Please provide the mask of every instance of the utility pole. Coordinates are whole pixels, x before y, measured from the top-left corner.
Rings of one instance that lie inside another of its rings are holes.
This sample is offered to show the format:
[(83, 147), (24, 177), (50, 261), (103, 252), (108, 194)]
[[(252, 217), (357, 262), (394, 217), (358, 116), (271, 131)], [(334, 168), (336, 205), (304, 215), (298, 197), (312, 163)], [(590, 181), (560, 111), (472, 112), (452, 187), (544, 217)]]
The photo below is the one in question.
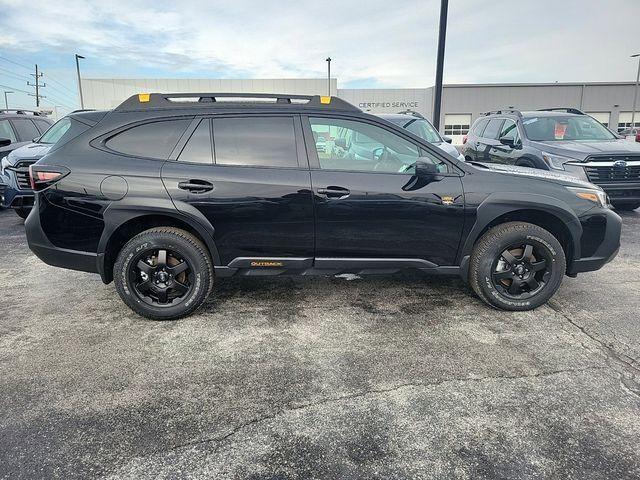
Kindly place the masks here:
[(640, 80), (640, 53), (638, 53), (630, 56), (633, 58), (638, 57), (638, 70), (635, 87), (634, 92), (634, 96), (632, 112), (631, 124), (631, 128), (634, 129), (635, 127), (635, 118), (637, 103), (638, 91)]
[(7, 96), (9, 94), (16, 93), (12, 91), (4, 91), (5, 107), (8, 111), (9, 108)]
[(75, 54), (75, 57), (77, 73), (78, 87), (79, 91), (80, 103), (81, 109), (84, 109), (83, 94), (82, 89), (80, 72), (79, 65), (79, 59), (85, 59), (85, 57), (77, 54)]
[(438, 46), (437, 59), (436, 76), (434, 100), (433, 111), (433, 124), (436, 130), (440, 130), (440, 119), (443, 84), (443, 74), (446, 34), (448, 7), (448, 0), (441, 0)]
[(28, 80), (26, 85), (35, 87), (35, 94), (28, 94), (31, 96), (35, 96), (36, 100), (36, 107), (40, 108), (40, 99), (47, 97), (40, 95), (39, 91), (40, 87), (46, 87), (45, 83), (40, 84), (39, 80), (44, 74), (38, 71), (38, 66), (36, 63), (35, 68), (35, 74), (31, 74), (35, 79), (35, 83), (31, 84)]
[(327, 57), (326, 62), (327, 60), (328, 75), (327, 80), (328, 96), (332, 95), (331, 94), (331, 67), (330, 69), (331, 61), (331, 57)]

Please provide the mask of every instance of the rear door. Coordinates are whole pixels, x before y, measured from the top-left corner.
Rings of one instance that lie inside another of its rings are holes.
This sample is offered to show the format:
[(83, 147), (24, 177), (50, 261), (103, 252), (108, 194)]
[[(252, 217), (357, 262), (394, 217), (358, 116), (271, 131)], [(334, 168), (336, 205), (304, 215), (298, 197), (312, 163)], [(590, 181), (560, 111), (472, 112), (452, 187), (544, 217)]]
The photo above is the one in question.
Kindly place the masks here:
[(492, 162), (491, 154), (491, 150), (500, 143), (497, 139), (501, 129), (504, 120), (500, 118), (491, 118), (484, 131), (481, 138), (478, 141), (478, 161), (487, 162)]
[[(337, 116), (321, 115), (303, 119), (310, 163), (316, 215), (316, 266), (329, 268), (349, 264), (363, 268), (415, 266), (421, 268), (437, 265), (453, 265), (462, 229), (464, 203), (461, 179), (452, 166), (438, 156), (423, 150), (419, 145), (376, 122), (369, 120)], [(440, 173), (429, 180), (416, 177), (414, 165), (418, 158), (434, 164)], [(351, 152), (351, 145), (335, 146), (336, 138), (357, 139), (358, 152)], [(327, 148), (323, 151), (315, 150), (314, 135), (327, 138)], [(371, 151), (363, 152), (364, 145), (371, 145)]]
[[(518, 149), (520, 138), (517, 125), (515, 121), (511, 119), (505, 119), (500, 132), (496, 143), (490, 148), (490, 158), (492, 163), (509, 164), (514, 164), (514, 150)], [(513, 147), (502, 143), (501, 138), (509, 139), (515, 143)]]
[[(165, 186), (179, 209), (195, 208), (201, 212), (215, 228), (214, 239), (223, 264), (235, 267), (278, 266), (306, 268), (313, 264), (313, 203), (308, 165), (302, 139), (300, 120), (297, 115), (269, 115), (221, 115), (210, 118), (196, 118), (174, 153), (174, 158), (163, 165), (162, 176)], [(271, 264), (263, 263), (270, 258), (281, 259)]]

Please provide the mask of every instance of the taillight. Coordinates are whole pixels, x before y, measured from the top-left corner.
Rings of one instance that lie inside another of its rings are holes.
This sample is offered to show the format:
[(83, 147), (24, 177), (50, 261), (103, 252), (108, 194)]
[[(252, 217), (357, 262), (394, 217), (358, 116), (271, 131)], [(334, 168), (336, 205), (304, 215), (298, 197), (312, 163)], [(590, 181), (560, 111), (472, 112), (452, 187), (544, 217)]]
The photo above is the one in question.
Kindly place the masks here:
[(465, 144), (466, 144), (467, 140), (467, 135), (465, 135), (464, 134), (462, 143)]
[(54, 184), (66, 176), (71, 171), (65, 167), (32, 164), (29, 168), (29, 175), (31, 187), (34, 191), (42, 190)]

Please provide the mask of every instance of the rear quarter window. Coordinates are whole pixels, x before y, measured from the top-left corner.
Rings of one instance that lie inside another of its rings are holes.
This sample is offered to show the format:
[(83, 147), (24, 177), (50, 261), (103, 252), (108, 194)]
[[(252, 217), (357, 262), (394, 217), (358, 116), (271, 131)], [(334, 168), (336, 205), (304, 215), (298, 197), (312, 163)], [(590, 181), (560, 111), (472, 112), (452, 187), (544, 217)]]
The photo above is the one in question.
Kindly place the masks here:
[(191, 118), (175, 120), (155, 121), (135, 126), (117, 134), (108, 139), (105, 145), (111, 150), (127, 155), (141, 157), (160, 159), (164, 160), (168, 158), (177, 143), (191, 122)]
[(55, 145), (52, 149), (56, 149), (65, 144), (74, 138), (83, 133), (90, 128), (89, 126), (76, 120), (71, 117), (64, 117), (50, 127), (39, 139), (39, 143)]

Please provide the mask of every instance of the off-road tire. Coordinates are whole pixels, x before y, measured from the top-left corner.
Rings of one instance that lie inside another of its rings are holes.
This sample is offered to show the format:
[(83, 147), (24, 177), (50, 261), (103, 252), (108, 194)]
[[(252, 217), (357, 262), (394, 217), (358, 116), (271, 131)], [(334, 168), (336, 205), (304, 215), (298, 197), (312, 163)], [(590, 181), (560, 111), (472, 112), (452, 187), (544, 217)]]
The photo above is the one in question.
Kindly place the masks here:
[[(470, 260), (469, 273), (469, 283), (477, 295), (488, 304), (498, 309), (516, 311), (531, 310), (544, 304), (555, 294), (563, 279), (566, 269), (566, 260), (564, 251), (559, 241), (548, 231), (536, 225), (524, 222), (510, 222), (495, 226), (489, 230), (479, 239), (474, 247)], [(521, 301), (515, 300), (504, 295), (494, 286), (491, 278), (494, 261), (498, 258), (506, 248), (521, 241), (536, 245), (539, 249), (544, 249), (551, 260), (551, 273), (550, 277), (542, 289), (532, 297)]]
[[(180, 229), (171, 227), (159, 227), (144, 231), (132, 238), (120, 251), (114, 265), (114, 281), (117, 291), (124, 303), (141, 316), (154, 320), (172, 320), (187, 316), (199, 308), (209, 295), (213, 285), (214, 271), (211, 259), (207, 249), (201, 241), (190, 233)], [(192, 290), (179, 305), (171, 306), (154, 306), (144, 302), (136, 294), (131, 285), (129, 271), (132, 262), (136, 257), (136, 253), (150, 248), (166, 248), (180, 253), (191, 265), (195, 279)]]

